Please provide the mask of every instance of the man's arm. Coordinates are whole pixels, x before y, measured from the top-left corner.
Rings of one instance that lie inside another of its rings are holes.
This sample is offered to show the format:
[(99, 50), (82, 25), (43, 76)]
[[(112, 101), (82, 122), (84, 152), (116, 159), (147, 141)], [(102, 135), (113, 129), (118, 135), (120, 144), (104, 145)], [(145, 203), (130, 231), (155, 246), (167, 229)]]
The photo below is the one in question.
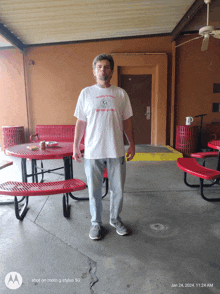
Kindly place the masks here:
[(82, 159), (82, 155), (79, 149), (79, 146), (86, 129), (87, 123), (87, 122), (77, 119), (76, 125), (75, 127), (75, 131), (73, 147), (73, 156), (76, 161), (80, 163), (82, 162), (81, 157)]
[(128, 161), (132, 160), (135, 154), (135, 147), (133, 131), (132, 125), (131, 118), (128, 119), (123, 121), (123, 124), (124, 132), (128, 141), (130, 146), (127, 152), (127, 161)]

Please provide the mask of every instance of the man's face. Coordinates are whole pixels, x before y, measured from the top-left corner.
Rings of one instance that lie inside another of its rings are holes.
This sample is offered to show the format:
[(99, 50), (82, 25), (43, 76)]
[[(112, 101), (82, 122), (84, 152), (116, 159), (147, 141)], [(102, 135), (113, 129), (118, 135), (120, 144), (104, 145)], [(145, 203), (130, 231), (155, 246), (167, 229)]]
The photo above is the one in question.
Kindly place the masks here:
[(101, 60), (96, 63), (96, 67), (94, 71), (93, 69), (93, 73), (97, 81), (110, 81), (111, 77), (112, 77), (113, 71), (111, 69), (110, 64), (108, 60)]

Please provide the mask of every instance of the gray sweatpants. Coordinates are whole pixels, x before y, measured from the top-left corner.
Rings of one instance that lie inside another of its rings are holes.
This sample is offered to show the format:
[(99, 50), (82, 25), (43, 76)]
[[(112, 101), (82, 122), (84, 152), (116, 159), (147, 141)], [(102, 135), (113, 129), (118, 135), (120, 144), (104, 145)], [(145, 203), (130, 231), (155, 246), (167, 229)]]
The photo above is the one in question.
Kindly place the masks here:
[(103, 177), (105, 164), (106, 164), (110, 186), (110, 221), (114, 223), (120, 220), (119, 214), (122, 210), (123, 200), (123, 194), (126, 175), (126, 161), (124, 156), (117, 158), (95, 159), (84, 159), (85, 172), (87, 177), (87, 182), (88, 186), (90, 207), (91, 221), (92, 225), (102, 224), (102, 193)]

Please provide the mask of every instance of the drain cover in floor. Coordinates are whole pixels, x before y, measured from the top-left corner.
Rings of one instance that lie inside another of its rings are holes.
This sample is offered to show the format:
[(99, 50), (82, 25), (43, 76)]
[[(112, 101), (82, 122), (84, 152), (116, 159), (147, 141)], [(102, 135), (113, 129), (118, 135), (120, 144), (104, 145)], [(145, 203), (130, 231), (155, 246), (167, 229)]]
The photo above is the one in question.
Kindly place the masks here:
[(168, 238), (177, 235), (179, 231), (179, 227), (177, 225), (172, 219), (160, 217), (156, 217), (154, 218), (152, 217), (150, 222), (146, 222), (141, 224), (143, 232), (149, 236), (155, 237), (158, 238)]
[(158, 223), (154, 224), (151, 224), (150, 227), (152, 230), (159, 231), (163, 231), (168, 229), (168, 226)]

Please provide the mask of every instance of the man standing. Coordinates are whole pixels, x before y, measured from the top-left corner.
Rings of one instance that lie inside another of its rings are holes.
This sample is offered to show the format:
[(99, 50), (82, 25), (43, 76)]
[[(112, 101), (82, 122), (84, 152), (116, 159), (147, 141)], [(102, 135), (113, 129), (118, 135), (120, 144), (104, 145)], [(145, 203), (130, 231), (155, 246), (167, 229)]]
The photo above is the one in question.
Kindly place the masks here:
[(106, 165), (110, 184), (110, 225), (116, 228), (116, 232), (120, 235), (126, 235), (128, 232), (121, 220), (119, 216), (122, 209), (123, 199), (123, 194), (126, 172), (126, 168), (125, 151), (123, 139), (123, 131), (124, 131), (130, 145), (126, 155), (129, 162), (135, 155), (135, 147), (132, 128), (131, 117), (133, 115), (131, 105), (127, 93), (122, 89), (110, 84), (114, 68), (114, 61), (111, 55), (101, 54), (94, 59), (93, 64), (93, 73), (96, 80), (96, 85), (88, 87), (82, 90), (79, 96), (74, 116), (77, 117), (73, 150), (73, 156), (77, 162), (81, 162), (82, 154), (78, 148), (85, 131), (85, 142), (84, 163), (89, 193), (91, 220), (91, 226), (89, 236), (92, 239), (101, 239), (102, 209), (102, 184), (105, 164)]

